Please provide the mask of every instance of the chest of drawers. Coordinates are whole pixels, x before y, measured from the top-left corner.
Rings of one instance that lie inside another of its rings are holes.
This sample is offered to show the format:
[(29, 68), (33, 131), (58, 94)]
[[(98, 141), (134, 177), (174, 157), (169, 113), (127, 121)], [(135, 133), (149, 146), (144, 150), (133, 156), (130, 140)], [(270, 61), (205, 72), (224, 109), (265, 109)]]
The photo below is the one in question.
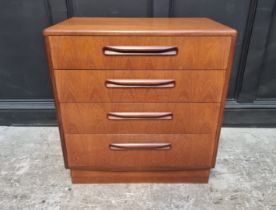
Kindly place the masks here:
[(137, 182), (207, 182), (210, 169), (214, 167), (215, 163), (225, 98), (226, 97), (236, 35), (235, 30), (214, 21), (204, 18), (72, 18), (44, 30), (45, 39), (56, 106), (64, 158), (66, 168), (70, 169), (73, 183)]

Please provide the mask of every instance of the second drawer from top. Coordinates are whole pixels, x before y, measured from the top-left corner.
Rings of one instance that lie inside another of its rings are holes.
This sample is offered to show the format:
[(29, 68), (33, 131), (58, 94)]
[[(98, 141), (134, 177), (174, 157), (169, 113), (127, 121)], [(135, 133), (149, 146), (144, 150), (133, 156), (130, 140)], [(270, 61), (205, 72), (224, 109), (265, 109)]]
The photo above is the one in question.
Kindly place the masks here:
[(187, 70), (183, 71), (173, 70), (168, 71), (164, 70), (150, 71), (146, 70), (65, 70), (55, 70), (53, 73), (55, 80), (58, 100), (61, 102), (148, 102), (220, 102), (222, 99), (222, 94), (225, 81), (225, 77), (226, 71), (216, 70)]

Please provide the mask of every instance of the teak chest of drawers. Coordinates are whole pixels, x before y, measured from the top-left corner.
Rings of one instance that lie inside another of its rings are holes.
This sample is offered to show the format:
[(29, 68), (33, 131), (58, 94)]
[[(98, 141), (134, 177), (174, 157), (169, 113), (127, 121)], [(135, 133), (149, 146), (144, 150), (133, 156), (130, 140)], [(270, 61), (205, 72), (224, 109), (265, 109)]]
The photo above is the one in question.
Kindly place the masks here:
[(235, 30), (214, 21), (204, 18), (72, 18), (44, 30), (45, 41), (47, 50), (59, 125), (65, 165), (71, 172), (72, 182), (77, 183), (132, 182), (207, 182), (210, 170), (215, 164), (219, 136), (234, 49), (236, 34)]

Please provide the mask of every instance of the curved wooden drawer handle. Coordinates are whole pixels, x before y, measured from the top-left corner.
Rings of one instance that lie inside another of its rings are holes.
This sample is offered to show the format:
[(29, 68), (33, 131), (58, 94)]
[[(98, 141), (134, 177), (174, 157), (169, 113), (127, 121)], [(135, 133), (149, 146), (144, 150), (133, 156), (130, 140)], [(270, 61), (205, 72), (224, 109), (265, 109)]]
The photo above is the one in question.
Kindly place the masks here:
[(107, 114), (107, 118), (111, 120), (118, 120), (135, 119), (145, 119), (166, 120), (170, 120), (173, 118), (173, 114), (170, 112), (110, 112)]
[(105, 83), (107, 88), (170, 88), (175, 87), (175, 80), (173, 79), (155, 79), (157, 80), (143, 79), (107, 79)]
[(169, 143), (113, 143), (109, 145), (109, 148), (112, 150), (167, 150), (171, 149), (171, 144)]
[(164, 55), (168, 56), (169, 55), (177, 55), (178, 49), (176, 46), (105, 46), (104, 48), (103, 46), (103, 51), (104, 55), (153, 55), (160, 56)]

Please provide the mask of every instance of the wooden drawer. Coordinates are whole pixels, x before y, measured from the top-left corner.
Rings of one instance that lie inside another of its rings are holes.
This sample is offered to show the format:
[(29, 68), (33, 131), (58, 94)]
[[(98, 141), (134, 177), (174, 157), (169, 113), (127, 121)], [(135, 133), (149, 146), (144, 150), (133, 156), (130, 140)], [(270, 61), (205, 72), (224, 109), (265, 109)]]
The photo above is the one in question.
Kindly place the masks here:
[(214, 150), (214, 136), (207, 134), (200, 134), (172, 135), (168, 134), (158, 135), (138, 135), (120, 134), (116, 135), (92, 134), (67, 134), (65, 137), (67, 146), (69, 167), (75, 169), (77, 168), (97, 170), (113, 170), (111, 171), (138, 170), (142, 171), (149, 170), (171, 170), (194, 169), (202, 169), (211, 167), (211, 162)]
[(224, 69), (227, 67), (231, 42), (231, 36), (215, 36), (211, 37), (205, 36), (189, 36), (183, 37), (179, 36), (171, 37), (122, 36), (48, 36), (52, 65), (54, 69), (140, 69), (165, 69), (169, 70), (174, 69)]
[(75, 134), (82, 133), (97, 133), (102, 134), (107, 133), (111, 134), (146, 133), (164, 134), (173, 133), (177, 134), (182, 133), (211, 133), (216, 132), (219, 112), (220, 103), (133, 103), (60, 103), (60, 109), (65, 133), (71, 133)]
[(131, 70), (127, 71), (123, 70), (108, 70), (104, 71), (96, 70), (57, 70), (53, 72), (55, 78), (58, 100), (61, 102), (220, 102), (222, 99), (222, 94), (225, 78), (225, 71), (217, 70), (192, 70), (182, 71), (172, 70), (168, 71), (164, 70), (149, 71), (145, 70)]

